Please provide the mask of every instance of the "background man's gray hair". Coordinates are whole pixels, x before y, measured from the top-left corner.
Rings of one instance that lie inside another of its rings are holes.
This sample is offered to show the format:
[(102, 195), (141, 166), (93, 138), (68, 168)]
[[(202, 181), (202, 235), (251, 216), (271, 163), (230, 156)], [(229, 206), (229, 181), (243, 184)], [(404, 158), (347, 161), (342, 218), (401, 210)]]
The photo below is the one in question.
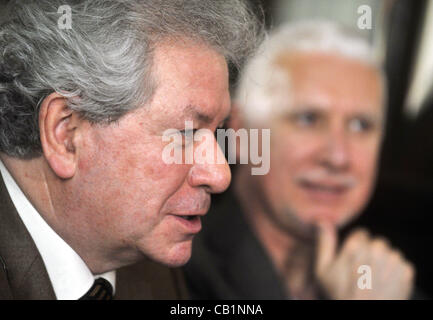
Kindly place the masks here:
[(273, 31), (259, 49), (254, 57), (248, 61), (241, 74), (235, 94), (235, 101), (240, 109), (241, 115), (250, 125), (264, 123), (273, 112), (278, 112), (277, 108), (285, 109), (290, 102), (290, 77), (286, 71), (276, 64), (276, 59), (282, 54), (288, 54), (294, 52), (319, 52), (333, 54), (354, 59), (377, 68), (381, 75), (385, 86), (385, 80), (382, 67), (375, 56), (375, 52), (367, 40), (358, 34), (355, 30), (349, 29), (331, 21), (313, 20), (307, 20), (283, 25)]
[[(229, 65), (240, 66), (242, 62), (256, 47), (263, 33), (263, 27), (249, 6), (242, 0), (44, 0), (14, 0), (9, 4), (8, 21), (0, 26), (0, 151), (12, 156), (30, 158), (41, 154), (38, 120), (39, 105), (45, 96), (55, 91), (68, 98), (68, 106), (93, 123), (109, 123), (116, 120), (129, 111), (144, 105), (153, 94), (156, 84), (152, 76), (152, 52), (158, 42), (169, 38), (188, 39), (204, 43), (224, 55)], [(72, 10), (72, 29), (62, 29), (58, 27), (59, 14), (58, 7), (68, 4)]]

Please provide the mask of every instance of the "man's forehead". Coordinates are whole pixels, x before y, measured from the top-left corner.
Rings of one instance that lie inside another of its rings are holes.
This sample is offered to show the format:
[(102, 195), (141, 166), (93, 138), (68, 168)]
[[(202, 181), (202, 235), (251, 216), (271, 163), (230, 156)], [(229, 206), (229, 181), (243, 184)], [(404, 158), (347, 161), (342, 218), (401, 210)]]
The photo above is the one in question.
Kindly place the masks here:
[[(165, 79), (159, 79), (160, 81), (169, 80), (175, 75), (179, 75), (184, 79), (183, 84), (188, 84), (194, 77), (200, 81), (210, 81), (215, 80), (215, 76), (221, 74), (228, 77), (228, 67), (224, 56), (206, 44), (187, 39), (177, 39), (169, 41), (167, 40), (163, 41), (156, 46), (154, 52), (154, 61), (153, 65), (155, 75), (159, 76)], [(160, 76), (166, 75), (167, 77)]]
[(380, 110), (383, 105), (383, 90), (380, 72), (372, 66), (366, 64), (356, 60), (329, 53), (313, 52), (285, 52), (276, 57), (275, 62), (276, 67), (285, 72), (289, 80), (291, 97), (298, 101), (292, 101), (291, 105), (304, 104), (311, 104), (311, 108), (315, 105), (324, 107), (338, 103), (345, 104), (349, 106), (358, 106), (360, 110), (365, 109), (371, 109), (371, 111)]
[(306, 50), (282, 50), (276, 55), (274, 61), (273, 59), (274, 64), (287, 69), (292, 69), (297, 66), (301, 66), (306, 67), (312, 64), (328, 66), (334, 62), (337, 62), (349, 64), (352, 66), (357, 66), (361, 65), (369, 68), (374, 69), (373, 65), (368, 62), (359, 59), (336, 51)]
[(230, 99), (228, 87), (228, 68), (224, 57), (208, 46), (187, 40), (183, 42), (172, 42), (160, 44), (155, 53), (154, 68), (153, 72), (157, 82), (157, 87), (152, 104), (153, 111), (158, 111), (154, 118), (164, 122), (176, 120), (181, 121), (189, 119), (199, 121), (203, 123), (210, 123), (218, 117), (219, 122), (222, 115), (230, 110)]

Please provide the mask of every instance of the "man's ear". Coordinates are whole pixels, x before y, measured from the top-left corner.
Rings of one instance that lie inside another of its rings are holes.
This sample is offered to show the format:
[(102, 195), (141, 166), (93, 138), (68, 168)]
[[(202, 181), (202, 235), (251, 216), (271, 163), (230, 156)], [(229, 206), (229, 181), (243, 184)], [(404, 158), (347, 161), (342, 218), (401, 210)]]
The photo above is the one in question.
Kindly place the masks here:
[(81, 120), (78, 115), (67, 107), (66, 98), (57, 93), (52, 93), (42, 101), (39, 113), (39, 126), (41, 143), (44, 155), (50, 167), (58, 177), (65, 179), (71, 178), (74, 176), (77, 166), (77, 157), (76, 146), (74, 143), (77, 132), (76, 130), (79, 125)]

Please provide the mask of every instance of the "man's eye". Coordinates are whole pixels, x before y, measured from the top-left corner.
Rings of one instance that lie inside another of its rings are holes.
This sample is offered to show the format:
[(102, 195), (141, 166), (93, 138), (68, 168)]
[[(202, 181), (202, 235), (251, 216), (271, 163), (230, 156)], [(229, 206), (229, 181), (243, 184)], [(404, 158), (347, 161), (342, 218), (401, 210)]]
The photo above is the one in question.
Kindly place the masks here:
[(317, 114), (313, 112), (302, 112), (304, 113), (300, 113), (295, 116), (296, 123), (302, 127), (309, 127), (314, 125), (318, 122), (319, 118)]
[(349, 130), (352, 132), (360, 132), (360, 133), (369, 131), (373, 128), (373, 124), (370, 120), (362, 118), (356, 118), (349, 121)]
[(187, 129), (183, 130), (180, 130), (181, 134), (186, 137), (194, 137), (192, 136), (196, 133), (197, 129)]
[(194, 136), (196, 132), (199, 129), (183, 129), (185, 130), (180, 130), (180, 132), (182, 135), (182, 144), (183, 146), (191, 144), (193, 142)]

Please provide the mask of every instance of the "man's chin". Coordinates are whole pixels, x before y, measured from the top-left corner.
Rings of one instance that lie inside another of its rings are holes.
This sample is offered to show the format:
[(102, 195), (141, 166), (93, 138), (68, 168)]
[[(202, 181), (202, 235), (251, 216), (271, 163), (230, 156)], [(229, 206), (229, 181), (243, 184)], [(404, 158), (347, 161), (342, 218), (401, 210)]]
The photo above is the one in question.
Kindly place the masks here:
[(192, 241), (191, 240), (183, 242), (174, 245), (167, 253), (167, 254), (154, 260), (158, 262), (172, 268), (176, 267), (180, 267), (184, 265), (188, 262), (191, 257), (192, 247)]

